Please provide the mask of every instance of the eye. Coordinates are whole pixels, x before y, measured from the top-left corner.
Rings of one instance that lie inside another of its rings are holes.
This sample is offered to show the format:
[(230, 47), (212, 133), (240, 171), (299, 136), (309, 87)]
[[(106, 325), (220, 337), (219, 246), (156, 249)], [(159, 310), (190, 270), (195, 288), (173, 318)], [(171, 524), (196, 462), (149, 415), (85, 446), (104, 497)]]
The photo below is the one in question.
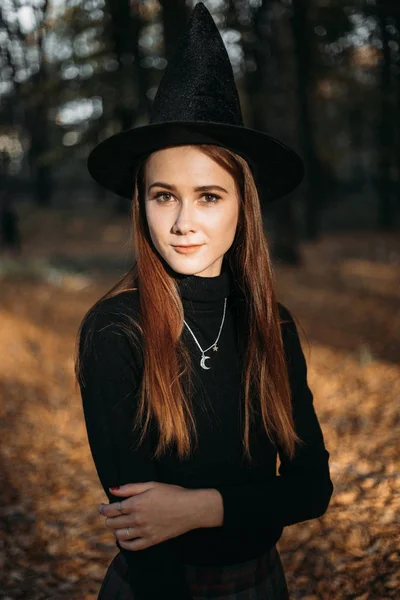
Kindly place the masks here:
[(213, 200), (206, 203), (208, 204), (217, 203), (220, 198), (220, 196), (214, 194), (206, 193), (202, 195), (205, 196), (207, 196), (215, 199)]
[[(159, 199), (163, 196), (168, 196), (172, 195), (168, 192), (159, 192), (155, 195), (155, 199)], [(162, 200), (161, 200), (161, 202), (166, 202)]]

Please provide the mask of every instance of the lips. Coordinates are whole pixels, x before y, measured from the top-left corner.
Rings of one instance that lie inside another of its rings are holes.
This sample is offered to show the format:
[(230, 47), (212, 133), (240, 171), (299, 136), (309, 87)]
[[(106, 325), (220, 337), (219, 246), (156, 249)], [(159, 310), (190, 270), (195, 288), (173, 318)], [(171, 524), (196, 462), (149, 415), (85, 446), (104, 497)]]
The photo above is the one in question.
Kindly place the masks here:
[(197, 252), (203, 246), (201, 245), (193, 245), (189, 246), (173, 246), (176, 252), (182, 254), (191, 254)]
[(190, 244), (184, 245), (183, 243), (180, 247), (178, 244), (171, 244), (175, 247), (173, 248), (195, 248), (197, 246), (201, 246), (204, 244)]

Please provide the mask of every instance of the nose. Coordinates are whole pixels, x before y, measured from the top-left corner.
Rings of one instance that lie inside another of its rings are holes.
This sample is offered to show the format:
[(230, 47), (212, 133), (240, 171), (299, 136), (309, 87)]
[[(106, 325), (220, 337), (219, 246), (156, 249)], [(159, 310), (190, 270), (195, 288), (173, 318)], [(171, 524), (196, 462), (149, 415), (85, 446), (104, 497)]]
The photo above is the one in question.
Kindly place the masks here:
[(174, 225), (174, 231), (178, 231), (182, 233), (185, 233), (193, 228), (193, 224), (195, 209), (190, 201), (180, 203)]

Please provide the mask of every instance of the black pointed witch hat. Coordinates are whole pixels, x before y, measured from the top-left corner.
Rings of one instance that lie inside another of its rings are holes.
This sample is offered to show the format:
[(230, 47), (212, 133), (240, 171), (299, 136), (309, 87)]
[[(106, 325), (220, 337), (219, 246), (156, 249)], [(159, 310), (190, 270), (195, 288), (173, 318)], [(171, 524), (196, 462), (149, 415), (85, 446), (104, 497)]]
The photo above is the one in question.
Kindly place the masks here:
[(152, 106), (149, 124), (122, 131), (102, 141), (90, 153), (88, 159), (88, 170), (92, 177), (103, 187), (129, 199), (133, 197), (135, 172), (142, 160), (152, 152), (169, 146), (193, 144), (214, 144), (228, 148), (246, 159), (252, 171), (262, 202), (268, 202), (288, 194), (301, 182), (304, 172), (303, 162), (297, 154), (280, 141), (260, 131), (244, 127), (239, 98), (229, 57), (218, 29), (203, 2), (198, 2), (193, 10), (185, 30), (179, 40), (176, 53), (168, 64), (158, 89)]

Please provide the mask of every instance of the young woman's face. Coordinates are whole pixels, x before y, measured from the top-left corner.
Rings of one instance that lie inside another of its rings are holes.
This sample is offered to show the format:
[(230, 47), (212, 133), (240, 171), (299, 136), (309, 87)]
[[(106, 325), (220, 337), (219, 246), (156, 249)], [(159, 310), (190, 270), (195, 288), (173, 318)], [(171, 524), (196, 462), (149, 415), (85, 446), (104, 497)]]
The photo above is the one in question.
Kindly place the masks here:
[[(213, 160), (193, 146), (178, 146), (155, 151), (149, 158), (146, 166), (145, 183), (145, 206), (147, 220), (152, 241), (157, 250), (172, 269), (181, 274), (193, 274), (205, 277), (212, 277), (220, 275), (223, 257), (233, 243), (239, 215), (239, 199), (234, 178)], [(180, 251), (177, 245), (200, 245), (189, 252)]]

